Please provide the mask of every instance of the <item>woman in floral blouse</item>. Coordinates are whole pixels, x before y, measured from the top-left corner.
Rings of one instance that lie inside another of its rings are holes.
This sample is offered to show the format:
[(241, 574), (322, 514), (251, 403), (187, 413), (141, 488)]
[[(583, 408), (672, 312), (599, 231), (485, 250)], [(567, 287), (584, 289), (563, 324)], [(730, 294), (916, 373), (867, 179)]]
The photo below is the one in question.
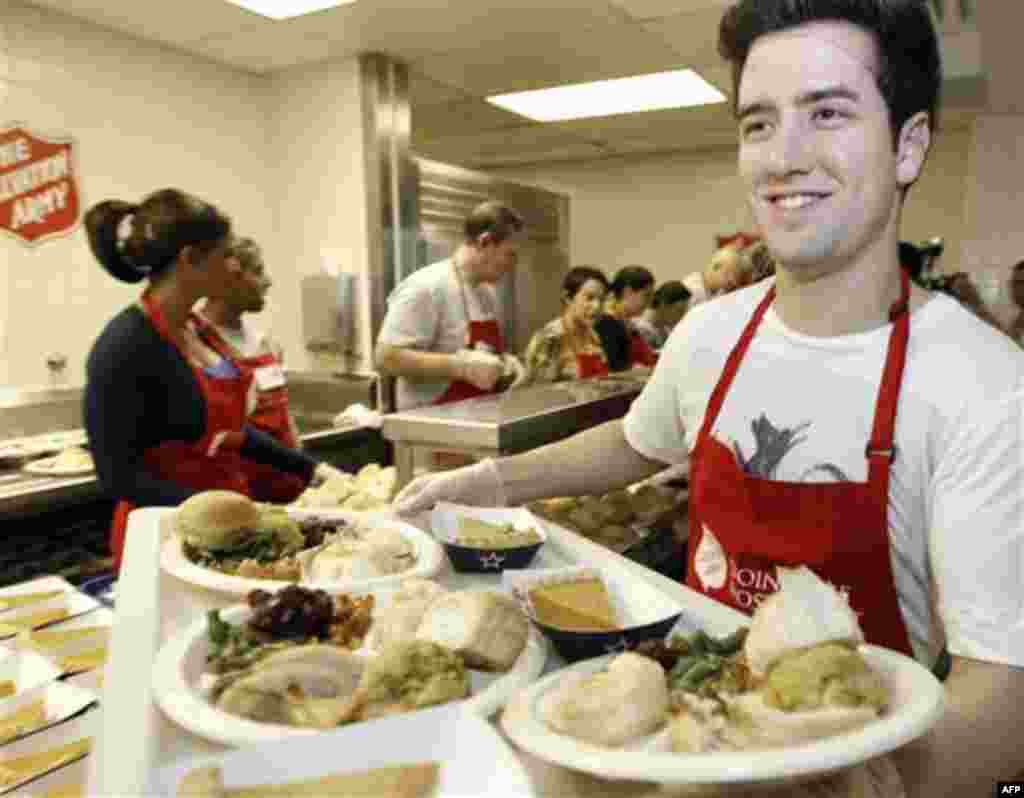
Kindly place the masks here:
[(570, 270), (563, 279), (562, 314), (547, 324), (532, 337), (523, 358), (527, 374), (522, 384), (571, 380), (608, 374), (607, 359), (593, 325), (599, 313), (609, 286), (607, 278), (602, 272), (592, 267), (580, 266)]

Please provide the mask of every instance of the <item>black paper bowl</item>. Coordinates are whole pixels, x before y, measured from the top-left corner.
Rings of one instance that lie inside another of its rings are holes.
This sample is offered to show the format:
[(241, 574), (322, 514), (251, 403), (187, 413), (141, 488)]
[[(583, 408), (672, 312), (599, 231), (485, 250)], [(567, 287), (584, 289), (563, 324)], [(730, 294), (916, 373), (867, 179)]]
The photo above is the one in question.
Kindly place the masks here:
[[(484, 573), (499, 574), (507, 569), (520, 569), (528, 567), (548, 538), (542, 522), (528, 511), (521, 508), (478, 508), (440, 502), (431, 513), (431, 527), (444, 548), (454, 570), (461, 573)], [(459, 517), (471, 517), (490, 523), (509, 523), (520, 529), (533, 528), (540, 537), (540, 541), (520, 546), (501, 548), (486, 548), (462, 545), (456, 542)]]
[(663, 640), (674, 627), (682, 613), (677, 612), (659, 621), (610, 631), (586, 631), (561, 629), (547, 625), (533, 618), (532, 622), (539, 628), (552, 644), (557, 653), (568, 663), (630, 650), (642, 642), (654, 639)]
[(444, 541), (443, 545), (453, 568), (458, 572), (469, 573), (499, 573), (507, 569), (519, 569), (528, 567), (545, 541), (543, 539), (537, 543), (516, 547), (497, 549), (470, 547)]

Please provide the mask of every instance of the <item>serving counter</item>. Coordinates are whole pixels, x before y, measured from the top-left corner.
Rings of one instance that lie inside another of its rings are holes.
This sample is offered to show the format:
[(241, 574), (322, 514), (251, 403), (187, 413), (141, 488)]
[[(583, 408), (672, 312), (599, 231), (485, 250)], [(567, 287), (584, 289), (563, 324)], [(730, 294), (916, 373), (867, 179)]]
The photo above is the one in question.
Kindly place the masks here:
[(417, 453), (440, 451), (479, 457), (505, 455), (524, 451), (568, 437), (583, 430), (623, 416), (643, 387), (643, 379), (628, 375), (537, 385), (449, 404), (425, 407), (388, 414), (383, 417), (382, 435), (394, 445), (394, 458), (400, 488), (411, 480)]
[[(151, 768), (162, 766), (181, 756), (227, 750), (176, 727), (165, 718), (153, 701), (153, 662), (161, 644), (211, 609), (228, 606), (238, 599), (194, 588), (160, 571), (159, 560), (160, 539), (152, 532), (161, 511), (147, 508), (131, 515), (123, 574), (118, 586), (118, 610), (106, 668), (96, 744), (89, 762), (89, 781), (83, 794), (91, 796), (140, 796)], [(741, 616), (691, 590), (556, 525), (547, 524), (549, 556), (564, 563), (586, 563), (650, 586), (715, 633), (732, 630)], [(651, 784), (606, 781), (549, 764), (516, 750), (530, 777), (536, 796), (664, 796), (664, 790)], [(547, 663), (550, 671), (563, 663), (551, 652)], [(151, 534), (132, 534), (134, 528)]]

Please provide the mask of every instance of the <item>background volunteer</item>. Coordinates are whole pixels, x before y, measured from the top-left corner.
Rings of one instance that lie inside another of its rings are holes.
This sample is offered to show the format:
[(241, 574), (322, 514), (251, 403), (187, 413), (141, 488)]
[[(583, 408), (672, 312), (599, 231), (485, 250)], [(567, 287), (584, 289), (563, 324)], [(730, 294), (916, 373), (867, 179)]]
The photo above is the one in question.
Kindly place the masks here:
[(608, 360), (594, 327), (594, 322), (600, 313), (608, 288), (608, 280), (600, 270), (586, 266), (570, 268), (562, 283), (563, 312), (533, 335), (523, 357), (526, 374), (522, 384), (571, 380), (608, 374)]
[[(625, 418), (532, 452), (413, 482), (395, 501), (398, 511), (414, 511), (441, 499), (480, 504), (519, 503), (545, 495), (596, 494), (640, 480), (663, 463), (691, 457), (691, 520), (696, 492), (713, 487), (697, 470), (723, 476), (734, 493), (718, 506), (738, 513), (769, 495), (777, 512), (785, 513), (784, 493), (819, 494), (827, 511), (833, 493), (863, 495), (858, 514), (882, 518), (889, 573), (856, 574), (860, 594), (895, 590), (898, 623), (908, 632), (912, 653), (929, 666), (943, 636), (953, 659), (946, 684), (946, 714), (929, 733), (887, 757), (871, 760), (853, 771), (894, 776), (903, 787), (884, 777), (866, 780), (869, 792), (850, 793), (848, 780), (825, 779), (814, 795), (979, 796), (1024, 771), (1019, 707), (1024, 700), (1024, 589), (1020, 577), (1024, 539), (1024, 357), (1009, 339), (950, 298), (913, 287), (898, 262), (898, 231), (904, 197), (923, 169), (934, 130), (941, 77), (938, 43), (928, 7), (922, 0), (802, 0), (739, 0), (722, 18), (720, 49), (733, 65), (740, 133), (739, 163), (749, 202), (776, 263), (776, 277), (691, 311), (673, 334), (650, 381)], [(860, 533), (841, 516), (795, 542), (787, 558), (793, 565), (856, 549)], [(734, 565), (709, 546), (690, 561), (690, 584), (713, 594)], [(750, 547), (783, 546), (788, 537), (779, 531), (747, 537)], [(893, 440), (872, 422), (896, 410)], [(862, 491), (881, 469), (889, 477), (885, 491)], [(711, 538), (691, 525), (691, 545)], [(861, 616), (870, 641), (875, 617)], [(929, 610), (933, 597), (939, 614), (933, 625)], [(696, 501), (699, 516), (715, 503)], [(873, 521), (862, 536), (875, 542)], [(755, 520), (770, 529), (773, 516)], [(781, 794), (808, 795), (796, 787)]]
[[(196, 322), (203, 326), (203, 335), (216, 344), (218, 351), (242, 370), (251, 373), (256, 394), (256, 405), (248, 418), (252, 426), (272, 436), (283, 445), (293, 449), (301, 448), (299, 433), (289, 409), (282, 347), (243, 319), (243, 314), (261, 312), (265, 306), (267, 293), (272, 283), (267, 273), (260, 248), (251, 238), (240, 238), (233, 241), (227, 257), (236, 261), (240, 270), (236, 288), (221, 297), (208, 298), (196, 312)], [(288, 503), (295, 500), (303, 491), (306, 483), (302, 478), (250, 460), (243, 460), (242, 466), (247, 475), (251, 497), (255, 500), (276, 503)]]
[(605, 353), (610, 371), (624, 371), (634, 367), (653, 367), (657, 361), (657, 355), (633, 326), (633, 320), (641, 315), (650, 303), (654, 290), (654, 275), (643, 266), (628, 266), (617, 271), (610, 283), (603, 313), (595, 321), (594, 326)]
[(515, 268), (521, 245), (523, 220), (514, 210), (495, 201), (477, 205), (464, 222), (464, 240), (450, 258), (425, 266), (402, 281), (391, 294), (376, 346), (375, 360), (378, 371), (384, 376), (397, 377), (397, 404), (399, 409), (455, 401), (494, 392), (502, 379), (518, 376), (523, 369), (515, 358), (507, 354), (502, 329), (503, 317), (494, 285)]
[(250, 390), (252, 379), (223, 357), (195, 324), (190, 310), (201, 297), (222, 297), (239, 287), (240, 267), (226, 256), (232, 241), (230, 220), (214, 206), (175, 188), (152, 193), (138, 204), (109, 199), (90, 208), (84, 218), (90, 246), (99, 263), (117, 280), (132, 283), (149, 281), (139, 300), (110, 319), (94, 344), (87, 359), (83, 417), (99, 480), (108, 495), (118, 500), (111, 529), (111, 547), (116, 568), (120, 564), (128, 513), (136, 506), (174, 506), (201, 490), (226, 489), (249, 493), (241, 458), (247, 457), (310, 481), (334, 470), (295, 450), (289, 449), (245, 423), (256, 399)]

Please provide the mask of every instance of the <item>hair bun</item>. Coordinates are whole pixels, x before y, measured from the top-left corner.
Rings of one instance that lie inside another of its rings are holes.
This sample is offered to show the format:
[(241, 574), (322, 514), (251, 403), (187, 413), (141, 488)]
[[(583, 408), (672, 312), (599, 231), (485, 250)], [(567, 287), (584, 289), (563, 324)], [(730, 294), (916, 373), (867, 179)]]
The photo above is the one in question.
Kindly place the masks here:
[(91, 251), (106, 271), (119, 281), (130, 283), (140, 282), (147, 277), (149, 270), (139, 266), (131, 256), (118, 245), (118, 231), (122, 221), (131, 214), (136, 213), (139, 209), (138, 205), (117, 200), (108, 200), (99, 203), (88, 210), (85, 216), (85, 224)]

